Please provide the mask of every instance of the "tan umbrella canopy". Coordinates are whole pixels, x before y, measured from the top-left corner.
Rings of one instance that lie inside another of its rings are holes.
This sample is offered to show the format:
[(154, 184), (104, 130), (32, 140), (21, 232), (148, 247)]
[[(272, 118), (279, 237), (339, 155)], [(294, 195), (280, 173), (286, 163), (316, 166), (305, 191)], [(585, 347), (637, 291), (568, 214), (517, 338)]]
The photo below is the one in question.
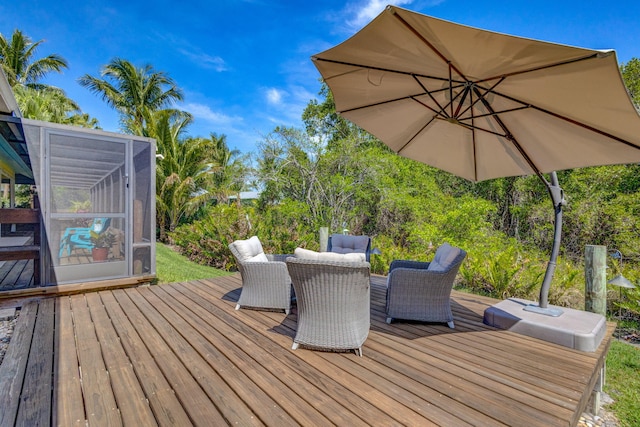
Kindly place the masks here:
[[(578, 48), (501, 34), (448, 22), (389, 5), (379, 16), (348, 40), (311, 58), (333, 94), (337, 111), (343, 116), (374, 135), (399, 154), (447, 171), (475, 182), (493, 178), (537, 174), (549, 188), (556, 213), (556, 235), (550, 261), (540, 295), (539, 307), (546, 310), (548, 292), (558, 252), (564, 199), (554, 171), (580, 167), (640, 162), (640, 118), (625, 88), (614, 52)], [(543, 176), (551, 172), (551, 183)]]

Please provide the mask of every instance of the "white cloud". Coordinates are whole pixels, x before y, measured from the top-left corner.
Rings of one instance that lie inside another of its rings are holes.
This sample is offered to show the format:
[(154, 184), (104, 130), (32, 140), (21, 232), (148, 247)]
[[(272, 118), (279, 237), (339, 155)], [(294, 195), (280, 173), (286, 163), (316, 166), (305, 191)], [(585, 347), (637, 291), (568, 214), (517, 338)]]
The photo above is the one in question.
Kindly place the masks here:
[(286, 95), (286, 92), (280, 90), (276, 88), (268, 88), (265, 93), (266, 97), (268, 103), (272, 105), (280, 105), (283, 101), (283, 95)]
[(224, 59), (218, 56), (212, 56), (208, 54), (200, 52), (181, 48), (177, 51), (189, 59), (194, 63), (205, 68), (213, 69), (218, 72), (222, 72), (229, 70)]
[(226, 62), (222, 57), (208, 54), (185, 38), (169, 33), (162, 33), (155, 31), (153, 36), (158, 39), (163, 40), (174, 48), (176, 52), (184, 56), (191, 62), (203, 68), (212, 69), (218, 72), (228, 71), (229, 68)]
[(286, 90), (276, 89), (272, 89), (279, 95), (278, 104), (267, 100), (271, 108), (266, 109), (263, 116), (268, 122), (274, 126), (283, 126), (300, 127), (302, 124), (302, 114), (311, 99), (316, 98), (307, 88), (295, 85), (290, 85)]
[(209, 106), (202, 104), (192, 103), (188, 103), (183, 106), (184, 110), (190, 112), (194, 117), (198, 119), (202, 119), (213, 124), (220, 125), (226, 125), (226, 124), (242, 122), (243, 121), (242, 117), (233, 116), (229, 116), (225, 114), (213, 111)]
[(415, 0), (367, 0), (364, 4), (361, 2), (348, 4), (346, 8), (348, 13), (355, 14), (354, 18), (347, 21), (347, 25), (354, 30), (358, 30), (360, 29), (383, 11), (387, 5), (405, 6), (411, 4)]

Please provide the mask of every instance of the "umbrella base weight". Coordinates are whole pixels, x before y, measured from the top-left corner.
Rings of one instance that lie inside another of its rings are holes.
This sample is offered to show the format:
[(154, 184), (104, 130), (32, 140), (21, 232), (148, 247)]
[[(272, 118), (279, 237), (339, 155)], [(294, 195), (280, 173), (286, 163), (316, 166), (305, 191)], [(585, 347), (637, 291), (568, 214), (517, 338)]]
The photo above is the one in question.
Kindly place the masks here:
[(529, 308), (534, 306), (540, 310), (533, 302), (520, 299), (512, 298), (500, 302), (486, 309), (484, 313), (484, 324), (550, 342), (581, 351), (594, 352), (600, 344), (606, 333), (606, 320), (604, 316), (597, 314), (573, 309), (550, 306), (549, 309), (556, 310), (561, 310), (562, 314), (558, 316), (552, 316), (533, 311)]
[(564, 313), (563, 309), (555, 307), (549, 307), (543, 308), (538, 305), (534, 304), (529, 304), (523, 308), (523, 310), (533, 312), (539, 314), (555, 317), (559, 317)]

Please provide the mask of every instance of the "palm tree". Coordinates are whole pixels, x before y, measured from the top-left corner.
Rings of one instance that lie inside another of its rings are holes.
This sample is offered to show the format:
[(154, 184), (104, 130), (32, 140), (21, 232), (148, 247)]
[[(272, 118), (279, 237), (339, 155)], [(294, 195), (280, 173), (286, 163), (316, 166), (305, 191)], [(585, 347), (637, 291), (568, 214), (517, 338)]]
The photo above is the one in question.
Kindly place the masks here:
[(96, 119), (82, 113), (79, 106), (72, 100), (67, 97), (62, 90), (51, 87), (47, 87), (39, 89), (35, 89), (31, 87), (17, 85), (13, 89), (17, 103), (24, 117), (32, 119), (56, 123), (68, 124), (90, 128), (98, 128), (98, 123)]
[(183, 93), (166, 73), (154, 70), (151, 65), (147, 65), (142, 68), (137, 68), (128, 61), (120, 58), (114, 58), (101, 69), (101, 79), (87, 74), (79, 79), (80, 84), (102, 97), (105, 102), (120, 113), (123, 130), (136, 134), (143, 135), (153, 113), (169, 106), (175, 101), (183, 100)]
[(149, 136), (156, 138), (159, 156), (156, 165), (156, 201), (157, 221), (160, 232), (160, 240), (166, 240), (166, 231), (172, 231), (185, 219), (192, 215), (204, 204), (209, 200), (210, 196), (205, 189), (210, 166), (209, 161), (213, 149), (206, 139), (184, 137), (186, 128), (192, 121), (192, 117), (186, 113), (173, 110), (162, 110), (151, 114), (148, 129), (152, 130)]
[(68, 67), (66, 60), (59, 55), (53, 54), (47, 56), (39, 59), (34, 59), (34, 55), (36, 50), (43, 40), (32, 42), (31, 38), (23, 34), (20, 30), (16, 29), (13, 33), (11, 39), (7, 40), (4, 35), (0, 34), (0, 65), (7, 77), (8, 82), (12, 88), (18, 85), (39, 89), (47, 86), (39, 81), (49, 73), (54, 71), (59, 73), (63, 69)]
[(232, 194), (238, 195), (243, 189), (245, 185), (245, 179), (247, 172), (245, 164), (239, 150), (230, 150), (226, 142), (226, 135), (218, 136), (211, 133), (210, 140), (213, 150), (210, 166), (208, 190), (217, 203), (226, 203)]

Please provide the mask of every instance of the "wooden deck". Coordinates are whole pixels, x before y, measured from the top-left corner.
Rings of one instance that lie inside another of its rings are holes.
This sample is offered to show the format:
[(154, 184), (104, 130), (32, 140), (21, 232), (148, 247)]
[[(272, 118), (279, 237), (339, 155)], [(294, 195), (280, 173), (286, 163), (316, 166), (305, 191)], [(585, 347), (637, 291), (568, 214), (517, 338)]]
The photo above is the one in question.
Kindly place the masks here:
[(3, 291), (26, 289), (35, 287), (34, 282), (34, 260), (19, 260), (15, 261), (0, 261), (0, 292)]
[(238, 275), (186, 283), (113, 290), (29, 301), (24, 304), (14, 336), (0, 372), (0, 426), (25, 425), (112, 425), (144, 426), (157, 425), (253, 425), (448, 426), (575, 426), (586, 406), (610, 345), (613, 325), (596, 353), (583, 353), (483, 325), (482, 313), (494, 300), (454, 291), (455, 331), (443, 325), (398, 322), (387, 326), (384, 315), (385, 278), (372, 277), (371, 331), (360, 358), (354, 354), (290, 349), (296, 325), (295, 309), (289, 314), (234, 308), (241, 283)]
[[(15, 290), (31, 288), (35, 287), (34, 280), (34, 259), (15, 259), (0, 260), (0, 292), (10, 290)], [(15, 249), (22, 246), (31, 248), (34, 243), (33, 233), (29, 232), (22, 232), (20, 233), (9, 233), (0, 237), (0, 248), (7, 248), (9, 245)]]

